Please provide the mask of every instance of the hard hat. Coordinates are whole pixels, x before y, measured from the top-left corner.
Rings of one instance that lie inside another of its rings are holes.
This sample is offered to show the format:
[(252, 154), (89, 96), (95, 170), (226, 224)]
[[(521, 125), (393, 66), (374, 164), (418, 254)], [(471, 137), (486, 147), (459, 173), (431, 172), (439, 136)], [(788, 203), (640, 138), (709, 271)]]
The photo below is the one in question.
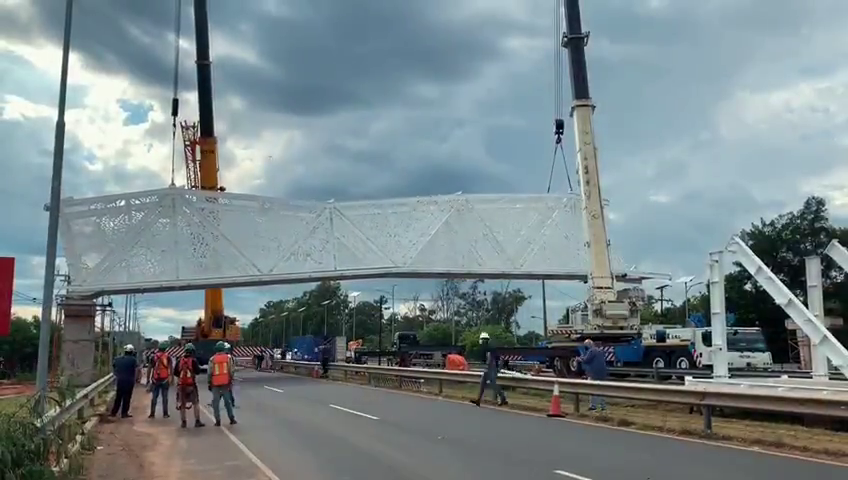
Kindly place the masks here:
[(215, 348), (216, 351), (221, 352), (225, 350), (226, 348), (225, 344), (226, 345), (223, 341), (220, 341), (216, 343)]
[(124, 351), (127, 352), (133, 352), (135, 349), (133, 345), (131, 344), (127, 344), (126, 346), (125, 344)]
[(232, 345), (227, 342), (225, 342), (224, 347), (226, 351), (232, 350)]
[(479, 336), (479, 338), (480, 340), (487, 339), (487, 340), (491, 338), (487, 332), (481, 332)]
[(158, 350), (161, 352), (167, 351), (166, 350), (168, 346), (169, 345), (165, 342), (162, 342), (158, 345)]
[(184, 350), (187, 352), (194, 352), (195, 350), (195, 346), (191, 343), (189, 343), (185, 345)]

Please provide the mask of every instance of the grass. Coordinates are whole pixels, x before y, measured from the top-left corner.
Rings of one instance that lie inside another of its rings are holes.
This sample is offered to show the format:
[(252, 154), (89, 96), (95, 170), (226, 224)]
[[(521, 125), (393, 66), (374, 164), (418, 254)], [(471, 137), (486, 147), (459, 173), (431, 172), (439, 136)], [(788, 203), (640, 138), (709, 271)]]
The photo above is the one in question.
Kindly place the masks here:
[[(36, 424), (38, 417), (35, 408), (35, 396), (20, 396), (0, 400), (0, 479), (52, 480), (62, 478), (65, 474), (55, 472), (53, 466), (57, 464), (59, 459), (65, 456), (69, 446), (81, 432), (86, 420), (71, 419), (59, 428), (42, 435)], [(56, 387), (48, 398), (47, 410), (63, 404), (75, 394), (75, 389), (64, 385)], [(72, 457), (69, 462), (72, 470), (77, 463)], [(85, 450), (86, 443), (84, 441), (81, 450)]]
[[(572, 419), (645, 431), (746, 446), (848, 463), (848, 434), (822, 428), (811, 428), (792, 423), (784, 418), (775, 421), (775, 417), (763, 416), (751, 418), (738, 418), (742, 416), (751, 417), (750, 412), (726, 412), (713, 416), (713, 433), (706, 433), (703, 429), (703, 417), (696, 412), (690, 415), (688, 406), (612, 399), (607, 400), (607, 412), (588, 412), (588, 398), (581, 398), (579, 412), (574, 409), (574, 395), (561, 394), (563, 414)], [(436, 395), (457, 400), (467, 400), (476, 396), (478, 385), (443, 382), (441, 394), (437, 382), (405, 380), (399, 382), (396, 378), (375, 376), (374, 385), (380, 388), (407, 390), (426, 395)], [(506, 409), (543, 414), (549, 411), (551, 400), (550, 393), (539, 391), (517, 389), (507, 391), (509, 403)], [(347, 375), (347, 383), (366, 384), (365, 375)], [(346, 381), (340, 372), (333, 372), (331, 379), (337, 381)], [(483, 401), (492, 406), (491, 394), (488, 390)]]

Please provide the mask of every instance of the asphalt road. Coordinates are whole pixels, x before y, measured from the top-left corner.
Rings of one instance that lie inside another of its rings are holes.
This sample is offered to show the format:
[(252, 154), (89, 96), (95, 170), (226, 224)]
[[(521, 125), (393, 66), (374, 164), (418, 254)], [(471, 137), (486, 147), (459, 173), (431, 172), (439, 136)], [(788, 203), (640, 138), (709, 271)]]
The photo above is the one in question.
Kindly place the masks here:
[(544, 418), (368, 388), (275, 374), (242, 371), (236, 389), (238, 424), (228, 430), (280, 479), (291, 478), (372, 480), (475, 479), (507, 480), (572, 478), (578, 480), (716, 480), (772, 480), (776, 478), (846, 478), (848, 468), (761, 453)]

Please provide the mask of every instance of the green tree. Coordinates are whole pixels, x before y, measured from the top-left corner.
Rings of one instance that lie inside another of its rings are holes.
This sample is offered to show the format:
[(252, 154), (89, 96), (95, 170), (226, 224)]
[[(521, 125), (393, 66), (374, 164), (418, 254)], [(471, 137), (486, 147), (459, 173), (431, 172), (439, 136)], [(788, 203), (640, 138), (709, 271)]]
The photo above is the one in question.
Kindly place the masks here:
[[(830, 223), (825, 200), (819, 197), (808, 197), (799, 210), (782, 214), (768, 221), (763, 219), (740, 232), (740, 237), (788, 289), (802, 300), (806, 302), (805, 256), (822, 255), (824, 249), (832, 239), (848, 239), (848, 231), (835, 227)], [(785, 326), (786, 314), (750, 275), (737, 264), (737, 270), (726, 274), (725, 294), (728, 311), (736, 314), (737, 324), (741, 326), (758, 326), (762, 329), (776, 362), (789, 362), (788, 335)], [(837, 267), (831, 259), (822, 256), (823, 272), (823, 287), (828, 313), (842, 316), (848, 303), (848, 291), (842, 270)]]
[(419, 335), (420, 342), (424, 345), (451, 345), (452, 339), (450, 325), (442, 322), (437, 323), (433, 323), (424, 328)]
[(517, 340), (517, 344), (521, 346), (534, 346), (539, 344), (545, 337), (540, 333), (532, 330), (522, 334), (518, 336)]

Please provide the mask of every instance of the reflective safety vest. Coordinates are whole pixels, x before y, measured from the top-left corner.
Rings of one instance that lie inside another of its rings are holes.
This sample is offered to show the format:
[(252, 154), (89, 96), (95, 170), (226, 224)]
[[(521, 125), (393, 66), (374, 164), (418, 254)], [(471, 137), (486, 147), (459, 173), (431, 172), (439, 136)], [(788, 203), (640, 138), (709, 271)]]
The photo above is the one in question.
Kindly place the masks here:
[(167, 380), (170, 376), (169, 362), (170, 358), (165, 352), (159, 352), (154, 355), (154, 360), (152, 377), (154, 381), (162, 381)]
[(180, 360), (179, 369), (179, 378), (178, 382), (180, 386), (196, 386), (196, 381), (193, 365), (194, 365), (194, 357), (185, 357)]
[(224, 353), (216, 353), (210, 360), (210, 366), (211, 386), (216, 387), (225, 386), (231, 384), (230, 360), (228, 355)]

